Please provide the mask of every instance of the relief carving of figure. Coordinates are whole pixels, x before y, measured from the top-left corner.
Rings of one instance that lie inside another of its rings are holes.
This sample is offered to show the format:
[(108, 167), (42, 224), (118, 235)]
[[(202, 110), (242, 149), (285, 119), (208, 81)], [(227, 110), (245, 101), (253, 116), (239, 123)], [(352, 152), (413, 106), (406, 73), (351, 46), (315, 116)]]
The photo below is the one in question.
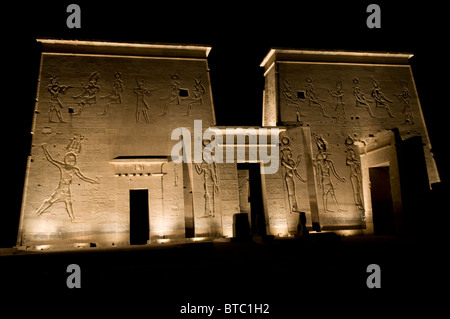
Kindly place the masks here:
[(387, 103), (393, 103), (393, 101), (389, 100), (382, 92), (379, 83), (374, 78), (373, 81), (373, 87), (371, 95), (375, 100), (376, 107), (384, 107), (390, 117), (393, 118), (395, 117), (392, 113)]
[(60, 172), (60, 180), (56, 189), (50, 197), (44, 201), (42, 205), (36, 210), (36, 215), (40, 216), (43, 213), (56, 202), (64, 202), (68, 214), (71, 221), (74, 221), (75, 217), (73, 211), (72, 204), (71, 185), (74, 174), (82, 180), (94, 184), (99, 184), (99, 180), (91, 178), (85, 176), (76, 165), (77, 161), (77, 155), (73, 152), (66, 153), (64, 157), (64, 162), (59, 161), (54, 159), (48, 151), (45, 142), (42, 147), (47, 160), (58, 168)]
[(339, 212), (344, 211), (339, 205), (336, 197), (334, 184), (332, 180), (332, 174), (339, 182), (345, 182), (345, 178), (339, 176), (335, 169), (334, 164), (332, 160), (328, 158), (331, 154), (327, 152), (327, 143), (322, 136), (316, 136), (316, 142), (318, 146), (319, 151), (315, 158), (314, 163), (319, 180), (318, 186), (322, 189), (322, 194), (323, 204), (325, 212), (334, 212), (328, 208), (328, 194), (330, 194), (333, 201), (334, 201), (335, 205)]
[(59, 85), (59, 78), (55, 76), (51, 76), (50, 83), (47, 87), (51, 95), (50, 99), (49, 120), (50, 123), (57, 123), (53, 119), (53, 113), (56, 113), (60, 123), (67, 123), (63, 120), (60, 108), (64, 107), (59, 98), (59, 94), (65, 95), (67, 92), (73, 86)]
[(90, 105), (91, 104), (96, 104), (96, 101), (97, 95), (100, 90), (100, 86), (97, 84), (100, 74), (100, 73), (96, 71), (92, 73), (91, 74), (89, 78), (89, 82), (85, 87), (82, 83), (83, 88), (83, 92), (75, 96), (73, 96), (73, 99), (78, 100), (79, 109), (77, 113), (73, 114), (76, 115), (81, 115), (82, 112), (86, 104)]
[(398, 99), (404, 103), (404, 107), (402, 112), (405, 116), (405, 120), (403, 124), (408, 125), (413, 125), (414, 123), (414, 117), (411, 106), (410, 101), (411, 96), (410, 95), (408, 89), (408, 84), (405, 80), (401, 85), (402, 85), (402, 92), (399, 94), (394, 94)]
[(353, 81), (354, 85), (355, 83), (353, 94), (355, 98), (356, 107), (360, 107), (364, 106), (369, 114), (372, 118), (376, 118), (376, 117), (373, 113), (368, 103), (372, 103), (373, 101), (366, 98), (365, 94), (361, 92), (361, 90), (358, 84), (359, 84), (359, 81), (356, 77)]
[(346, 119), (345, 104), (343, 100), (344, 95), (344, 91), (342, 89), (342, 81), (338, 81), (336, 84), (336, 88), (334, 91), (328, 90), (328, 91), (331, 96), (336, 98), (336, 105), (334, 110), (336, 115), (335, 115), (338, 120), (342, 114), (344, 120)]
[(288, 195), (288, 199), (290, 208), (290, 213), (300, 213), (297, 202), (296, 197), (296, 192), (294, 176), (305, 184), (306, 180), (301, 177), (297, 170), (300, 163), (300, 154), (295, 162), (292, 156), (293, 156), (292, 151), (290, 147), (291, 142), (289, 137), (285, 136), (281, 138), (281, 164), (284, 168), (284, 178), (286, 185)]
[(145, 97), (150, 95), (151, 91), (151, 89), (146, 88), (144, 85), (144, 81), (142, 80), (140, 81), (136, 80), (138, 87), (134, 89), (134, 93), (135, 93), (137, 97), (136, 104), (136, 123), (140, 123), (140, 115), (142, 114), (144, 118), (145, 123), (150, 123), (148, 112), (149, 108), (149, 106), (146, 100), (145, 101)]
[(201, 82), (201, 78), (200, 76), (194, 80), (194, 88), (192, 92), (192, 96), (187, 108), (186, 116), (189, 116), (191, 112), (192, 106), (194, 104), (198, 104), (202, 105), (203, 103), (203, 96), (206, 92), (206, 90), (204, 86)]
[(291, 104), (295, 105), (297, 110), (296, 114), (297, 120), (298, 121), (300, 121), (300, 117), (307, 116), (303, 114), (301, 110), (301, 105), (304, 101), (298, 97), (298, 94), (294, 91), (293, 91), (291, 87), (291, 84), (287, 79), (283, 79), (284, 88), (283, 93), (283, 94), (286, 99), (286, 106), (288, 106)]
[(321, 102), (325, 102), (325, 101), (319, 98), (312, 84), (312, 78), (307, 76), (306, 81), (307, 82), (306, 89), (306, 97), (308, 100), (309, 106), (311, 106), (311, 102), (312, 103), (319, 106), (324, 117), (330, 117), (325, 112), (324, 108)]
[(105, 96), (101, 96), (101, 98), (106, 100), (106, 101), (103, 113), (99, 114), (100, 115), (106, 115), (109, 109), (111, 103), (112, 104), (121, 104), (122, 102), (122, 94), (124, 90), (123, 82), (121, 79), (121, 73), (117, 71), (114, 75), (113, 85), (111, 93)]
[(354, 145), (354, 141), (352, 137), (348, 136), (345, 141), (345, 143), (347, 146), (347, 150), (346, 165), (350, 167), (350, 179), (353, 191), (354, 196), (355, 204), (358, 210), (364, 210), (362, 195), (362, 185), (361, 168), (361, 164), (355, 151), (352, 146)]
[[(204, 161), (200, 164), (194, 163), (195, 170), (199, 175), (203, 175), (204, 188), (205, 208), (203, 217), (215, 217), (215, 199), (216, 195), (219, 191), (219, 186), (217, 176), (217, 171), (216, 162), (214, 161), (211, 163), (207, 163)], [(209, 144), (211, 140), (203, 140), (203, 147)]]
[(164, 116), (168, 113), (168, 109), (170, 104), (174, 104), (179, 105), (181, 101), (180, 94), (180, 82), (178, 81), (179, 77), (177, 74), (172, 74), (174, 75), (171, 75), (172, 82), (171, 83), (171, 87), (168, 96), (161, 98), (161, 99), (166, 100), (163, 112), (160, 116)]

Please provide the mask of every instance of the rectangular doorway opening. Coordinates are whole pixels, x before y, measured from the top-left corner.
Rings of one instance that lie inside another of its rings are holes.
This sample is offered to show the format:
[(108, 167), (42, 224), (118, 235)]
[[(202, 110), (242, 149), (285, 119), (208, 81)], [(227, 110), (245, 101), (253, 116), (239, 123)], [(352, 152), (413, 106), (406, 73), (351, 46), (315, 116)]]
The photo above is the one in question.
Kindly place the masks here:
[(149, 239), (149, 216), (148, 193), (148, 189), (139, 189), (137, 190), (130, 190), (129, 196), (130, 200), (130, 245), (137, 245), (146, 244)]
[(240, 208), (241, 212), (249, 213), (249, 221), (252, 235), (262, 236), (266, 234), (266, 228), (262, 193), (260, 163), (238, 163), (237, 165), (240, 187)]
[(371, 189), (372, 213), (373, 215), (374, 233), (376, 235), (394, 235), (395, 229), (394, 218), (393, 201), (391, 191), (390, 179), (388, 166), (381, 167), (377, 167), (369, 168), (369, 172)]
[(182, 166), (183, 174), (183, 188), (184, 202), (185, 224), (185, 237), (190, 238), (195, 237), (195, 229), (194, 214), (194, 210), (192, 186), (192, 181), (189, 172), (188, 164), (183, 162)]

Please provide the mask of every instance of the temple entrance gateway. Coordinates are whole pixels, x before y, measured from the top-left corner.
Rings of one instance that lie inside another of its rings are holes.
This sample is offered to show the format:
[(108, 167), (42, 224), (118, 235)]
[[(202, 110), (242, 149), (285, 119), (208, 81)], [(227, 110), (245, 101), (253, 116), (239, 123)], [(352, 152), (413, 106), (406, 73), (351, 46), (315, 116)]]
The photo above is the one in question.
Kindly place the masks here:
[[(242, 187), (240, 182), (240, 211), (245, 212), (249, 214), (249, 222), (252, 235), (257, 235), (259, 236), (266, 235), (266, 225), (263, 202), (261, 180), (260, 163), (238, 163), (237, 166), (239, 175), (248, 182), (244, 183), (246, 187)], [(245, 195), (249, 196), (247, 201), (245, 201)]]
[(344, 235), (373, 234), (387, 235), (417, 232), (417, 223), (423, 223), (429, 185), (439, 182), (439, 176), (431, 151), (431, 147), (409, 62), (413, 54), (282, 49), (271, 49), (263, 61), (265, 81), (261, 127), (217, 126), (208, 61), (210, 47), (187, 45), (168, 45), (41, 39), (42, 54), (33, 124), (31, 147), (27, 165), (17, 244), (22, 249), (38, 249), (43, 245), (54, 248), (71, 249), (81, 243), (91, 243), (98, 247), (123, 246), (171, 242), (185, 239), (233, 237), (234, 225), (245, 223), (244, 235), (288, 237), (297, 233), (300, 213), (305, 212), (307, 228), (317, 231), (342, 231)]
[(371, 195), (373, 215), (374, 231), (374, 235), (394, 235), (395, 232), (394, 221), (393, 201), (391, 191), (389, 171), (389, 166), (385, 166), (381, 167), (375, 167), (369, 168), (370, 181), (371, 185)]
[(130, 200), (130, 245), (137, 245), (146, 244), (149, 239), (149, 220), (148, 189), (136, 189), (134, 190), (130, 190), (129, 196)]

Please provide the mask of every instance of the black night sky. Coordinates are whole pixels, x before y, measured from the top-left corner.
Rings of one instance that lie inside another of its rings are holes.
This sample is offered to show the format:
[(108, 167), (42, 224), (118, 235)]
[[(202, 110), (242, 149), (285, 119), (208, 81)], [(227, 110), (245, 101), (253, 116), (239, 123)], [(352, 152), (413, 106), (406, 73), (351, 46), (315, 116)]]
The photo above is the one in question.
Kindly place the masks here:
[[(240, 1), (131, 1), (14, 1), (2, 6), (2, 113), (4, 121), (2, 128), (2, 148), (3, 188), (0, 230), (0, 247), (11, 247), (15, 245), (27, 156), (30, 148), (30, 131), (38, 76), (40, 53), (36, 38), (50, 38), (76, 40), (97, 40), (126, 42), (201, 44), (213, 46), (208, 59), (210, 70), (217, 125), (235, 125), (256, 126), (261, 125), (264, 78), (260, 63), (271, 48), (280, 48), (398, 52), (410, 52), (415, 55), (411, 60), (414, 76), (442, 183), (435, 187), (437, 201), (446, 193), (448, 170), (445, 156), (448, 119), (448, 80), (440, 74), (448, 74), (447, 54), (448, 50), (445, 10), (437, 5), (416, 1), (269, 1), (246, 2)], [(66, 25), (66, 8), (71, 2), (81, 6), (81, 29), (68, 29)], [(381, 6), (381, 29), (369, 29), (366, 25), (366, 8), (372, 2)], [(430, 228), (441, 222), (433, 217), (424, 217)], [(447, 214), (442, 210), (439, 215)]]

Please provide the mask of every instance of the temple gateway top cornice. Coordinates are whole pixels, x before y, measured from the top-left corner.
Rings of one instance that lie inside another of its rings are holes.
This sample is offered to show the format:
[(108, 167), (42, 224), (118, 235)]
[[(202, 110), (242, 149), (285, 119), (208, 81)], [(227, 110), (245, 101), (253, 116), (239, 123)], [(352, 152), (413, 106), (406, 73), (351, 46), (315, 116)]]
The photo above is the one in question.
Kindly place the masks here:
[(82, 54), (109, 55), (139, 56), (150, 57), (164, 57), (185, 58), (204, 59), (208, 57), (211, 47), (203, 45), (164, 44), (136, 43), (114, 42), (96, 41), (63, 40), (53, 39), (37, 39), (37, 42), (41, 44), (43, 52), (59, 53)]
[(274, 61), (293, 61), (316, 62), (352, 63), (366, 63), (370, 64), (374, 63), (379, 64), (409, 64), (409, 59), (414, 55), (411, 53), (399, 53), (377, 52), (350, 51), (326, 50), (302, 50), (294, 49), (272, 48), (262, 61), (260, 66), (265, 68), (265, 70), (270, 68)]

